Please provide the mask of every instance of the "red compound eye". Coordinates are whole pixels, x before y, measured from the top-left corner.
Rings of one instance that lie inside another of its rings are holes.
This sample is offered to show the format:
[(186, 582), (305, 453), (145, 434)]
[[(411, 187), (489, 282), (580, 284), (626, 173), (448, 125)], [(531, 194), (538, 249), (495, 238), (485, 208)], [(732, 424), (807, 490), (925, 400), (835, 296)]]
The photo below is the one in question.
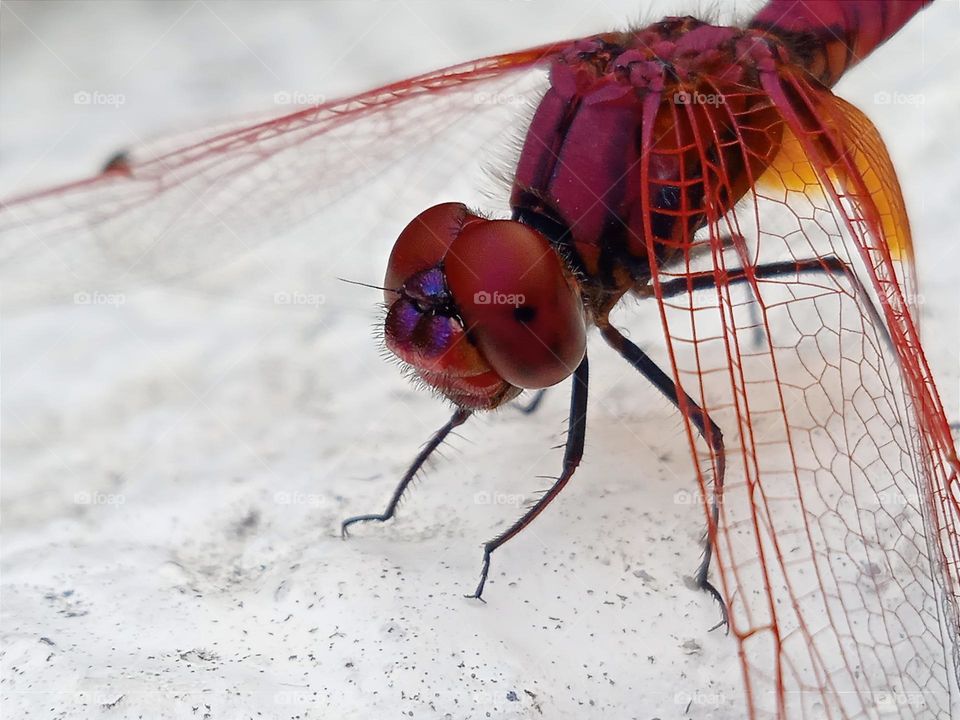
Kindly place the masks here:
[(576, 284), (565, 270), (560, 259), (545, 237), (535, 230), (515, 221), (476, 221), (466, 225), (450, 244), (444, 259), (445, 277), (468, 333), (495, 371), (510, 384), (523, 388), (543, 388), (557, 383), (572, 374), (584, 355), (586, 330), (583, 307)]
[(571, 375), (586, 351), (584, 311), (577, 286), (544, 235), (515, 221), (489, 221), (472, 214), (460, 203), (445, 203), (422, 212), (403, 230), (392, 251), (385, 279), (385, 299), (389, 307), (384, 326), (386, 345), (400, 358), (415, 368), (419, 377), (462, 407), (493, 408), (516, 394), (518, 388), (539, 388), (552, 385)]
[[(437, 205), (422, 212), (410, 222), (402, 232), (395, 243), (390, 256), (384, 283), (386, 289), (396, 289), (417, 273), (437, 265), (445, 255), (451, 243), (467, 225), (480, 219), (470, 213), (462, 203), (449, 202)], [(390, 303), (396, 299), (396, 294), (388, 291), (385, 295), (385, 302)]]
[(482, 220), (458, 203), (447, 203), (425, 210), (407, 225), (394, 245), (386, 272), (384, 297), (389, 307), (384, 324), (384, 334), (387, 347), (416, 370), (418, 377), (461, 407), (483, 409), (495, 407), (518, 392), (496, 373), (464, 331), (442, 271), (442, 261), (450, 245), (463, 229)]

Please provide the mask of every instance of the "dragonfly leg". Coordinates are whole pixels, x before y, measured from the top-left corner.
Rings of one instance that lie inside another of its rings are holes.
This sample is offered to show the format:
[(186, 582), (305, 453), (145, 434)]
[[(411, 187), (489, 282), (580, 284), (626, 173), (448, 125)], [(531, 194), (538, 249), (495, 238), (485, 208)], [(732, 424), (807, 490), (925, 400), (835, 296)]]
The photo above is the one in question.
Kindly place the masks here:
[[(690, 396), (684, 393), (687, 415), (711, 449), (715, 464), (714, 480), (710, 501), (711, 520), (706, 534), (703, 558), (694, 576), (696, 586), (716, 600), (721, 609), (721, 621), (711, 629), (723, 626), (728, 627), (727, 607), (720, 592), (708, 579), (709, 569), (713, 551), (712, 529), (717, 527), (719, 519), (719, 507), (718, 498), (722, 494), (725, 470), (725, 450), (721, 431), (705, 411), (697, 405)], [(604, 340), (676, 406), (681, 407), (676, 385), (640, 348), (625, 337), (614, 327), (605, 322), (598, 326)]]
[[(753, 297), (754, 301), (750, 303), (749, 308), (750, 317), (754, 327), (752, 342), (754, 347), (758, 347), (763, 343), (765, 332), (761, 324), (757, 304), (757, 298)], [(703, 242), (693, 245), (686, 261), (694, 261), (702, 256), (709, 256), (715, 251), (712, 243)], [(741, 234), (727, 234), (719, 238), (721, 248), (723, 252), (734, 249), (738, 244), (742, 246), (747, 242)], [(687, 277), (712, 276), (712, 272), (703, 272), (699, 273), (688, 273)], [(687, 278), (685, 277), (677, 281), (672, 281), (664, 284), (669, 285), (675, 284), (679, 285)], [(672, 292), (673, 295), (686, 293), (686, 289), (680, 288)], [(705, 285), (705, 287), (711, 287), (714, 283)], [(664, 269), (670, 269), (670, 265), (666, 265)], [(745, 276), (740, 279), (746, 280)]]
[[(838, 257), (830, 255), (818, 258), (768, 263), (749, 268), (753, 277), (759, 280), (770, 279), (787, 275), (814, 274), (842, 275), (850, 282), (857, 296), (863, 298), (872, 321), (880, 330), (889, 349), (893, 349), (893, 345), (885, 324), (878, 310), (870, 300), (866, 288), (848, 264)], [(661, 297), (672, 297), (704, 289), (716, 287), (718, 281), (713, 271), (704, 271), (661, 283), (660, 290)], [(750, 275), (743, 267), (727, 271), (724, 283), (732, 285), (749, 282)], [(761, 337), (764, 332), (760, 326)]]
[(382, 513), (364, 514), (351, 517), (343, 521), (341, 527), (341, 534), (344, 539), (349, 536), (348, 527), (354, 523), (372, 521), (384, 522), (392, 518), (398, 505), (408, 486), (430, 456), (442, 443), (452, 430), (461, 425), (470, 417), (473, 412), (459, 407), (447, 423), (437, 431), (419, 453), (404, 475), (400, 482), (396, 487), (386, 508)]
[(569, 420), (562, 471), (551, 487), (517, 520), (501, 534), (484, 544), (481, 576), (475, 592), (466, 596), (482, 600), (482, 594), (489, 571), (491, 556), (494, 551), (528, 526), (559, 494), (573, 475), (583, 456), (585, 437), (589, 372), (587, 356), (585, 355), (573, 375)]
[(546, 389), (541, 389), (536, 391), (536, 392), (531, 400), (525, 404), (516, 404), (514, 407), (524, 414), (528, 415), (534, 413), (539, 407), (546, 393)]

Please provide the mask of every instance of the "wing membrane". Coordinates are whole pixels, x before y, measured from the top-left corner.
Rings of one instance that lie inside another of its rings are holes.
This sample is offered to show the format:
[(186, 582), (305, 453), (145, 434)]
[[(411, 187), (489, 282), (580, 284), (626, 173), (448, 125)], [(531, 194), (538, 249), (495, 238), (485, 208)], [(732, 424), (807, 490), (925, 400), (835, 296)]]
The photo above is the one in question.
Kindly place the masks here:
[[(751, 718), (949, 718), (957, 703), (957, 532), (958, 528), (956, 454), (920, 345), (904, 284), (912, 275), (909, 229), (890, 161), (876, 131), (858, 111), (800, 78), (769, 75), (760, 90), (781, 113), (780, 153), (754, 191), (732, 212), (713, 208), (707, 220), (717, 290), (667, 298), (659, 290), (661, 282), (691, 273), (694, 257), (663, 267), (651, 260), (669, 361), (675, 380), (723, 431), (727, 466), (716, 525), (711, 528), (724, 593), (731, 608), (731, 631), (739, 643)], [(736, 286), (727, 279), (738, 266), (829, 257), (841, 259), (852, 273), (785, 274)], [(719, 464), (688, 419), (686, 426), (706, 510)], [(706, 197), (719, 197), (725, 181), (721, 167), (704, 174)], [(752, 118), (731, 117), (743, 140)], [(702, 166), (709, 169), (708, 138), (699, 138)], [(724, 237), (735, 237), (736, 259), (724, 251)], [(653, 151), (652, 125), (646, 125), (643, 146)], [(659, 112), (694, 112), (664, 103)], [(763, 339), (756, 340), (757, 311)], [(644, 177), (653, 160), (645, 156)]]
[(546, 64), (563, 42), (465, 63), (279, 117), (225, 129), (198, 141), (175, 147), (163, 140), (132, 153), (133, 159), (125, 172), (104, 173), (89, 179), (9, 200), (0, 205), (0, 262), (5, 267), (6, 302), (48, 294), (57, 284), (54, 277), (66, 276), (75, 285), (82, 277), (102, 285), (122, 284), (124, 276), (142, 274), (164, 280), (223, 265), (282, 230), (290, 228), (344, 194), (354, 190), (442, 135), (452, 143), (479, 147), (501, 135), (503, 127), (525, 110), (541, 78), (524, 71)]

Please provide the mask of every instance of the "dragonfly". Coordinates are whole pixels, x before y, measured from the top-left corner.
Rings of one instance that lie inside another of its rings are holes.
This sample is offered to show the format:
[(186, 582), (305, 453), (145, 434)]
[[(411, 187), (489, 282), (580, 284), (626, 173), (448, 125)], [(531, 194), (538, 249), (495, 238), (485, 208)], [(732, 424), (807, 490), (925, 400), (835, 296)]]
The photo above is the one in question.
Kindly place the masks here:
[[(419, 213), (397, 237), (383, 282), (385, 344), (418, 382), (453, 404), (453, 413), (415, 458), (383, 511), (348, 517), (341, 530), (392, 518), (410, 483), (445, 439), (473, 415), (512, 402), (522, 393), (571, 381), (569, 423), (561, 471), (549, 489), (516, 521), (484, 546), (476, 598), (482, 598), (494, 552), (529, 526), (565, 488), (585, 455), (589, 377), (586, 337), (591, 329), (677, 408), (695, 475), (706, 543), (695, 582), (722, 607), (722, 620), (737, 647), (750, 718), (862, 717), (949, 718), (957, 713), (960, 658), (960, 468), (951, 432), (918, 337), (912, 237), (895, 170), (880, 136), (865, 114), (830, 91), (845, 72), (880, 46), (928, 4), (771, 0), (743, 27), (718, 27), (692, 17), (670, 17), (641, 29), (566, 40), (467, 62), (282, 115), (226, 125), (202, 137), (173, 137), (118, 156), (94, 177), (12, 198), (0, 205), (3, 262), (21, 262), (39, 242), (57, 252), (106, 240), (124, 272), (176, 279), (188, 264), (170, 245), (192, 242), (190, 263), (202, 266), (239, 240), (249, 243), (336, 200), (465, 115), (480, 113), (476, 97), (538, 97), (510, 183), (510, 218), (496, 218), (452, 200)], [(613, 324), (609, 314), (629, 296), (656, 306), (667, 363), (660, 365)], [(49, 292), (10, 279), (7, 293)], [(360, 141), (383, 149), (357, 163)], [(341, 183), (316, 183), (337, 169)], [(265, 188), (258, 171), (276, 168)], [(227, 230), (217, 218), (237, 218)]]

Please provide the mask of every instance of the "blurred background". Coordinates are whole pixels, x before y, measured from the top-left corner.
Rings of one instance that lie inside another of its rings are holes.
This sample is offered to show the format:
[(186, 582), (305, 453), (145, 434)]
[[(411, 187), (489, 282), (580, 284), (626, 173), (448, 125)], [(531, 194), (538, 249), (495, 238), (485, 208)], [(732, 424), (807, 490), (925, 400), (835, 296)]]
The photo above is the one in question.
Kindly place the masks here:
[[(208, 282), (165, 283), (134, 279), (113, 302), (1, 305), (2, 316), (3, 704), (10, 717), (324, 717), (365, 718), (383, 712), (419, 717), (577, 718), (601, 711), (614, 717), (741, 718), (739, 672), (732, 642), (712, 632), (717, 608), (685, 584), (699, 557), (700, 511), (688, 499), (693, 483), (684, 441), (663, 441), (664, 427), (679, 436), (680, 423), (666, 403), (611, 358), (596, 359), (587, 460), (562, 500), (495, 558), (485, 607), (460, 597), (476, 583), (481, 543), (512, 518), (559, 464), (567, 390), (552, 392), (539, 416), (527, 419), (509, 410), (470, 421), (388, 527), (365, 527), (347, 544), (338, 539), (340, 519), (381, 508), (416, 449), (449, 414), (445, 405), (409, 385), (382, 355), (375, 334), (380, 294), (338, 282), (337, 277), (379, 283), (393, 237), (413, 214), (434, 201), (459, 199), (500, 210), (503, 192), (485, 163), (504, 171), (511, 146), (477, 148), (468, 123), (420, 158), (366, 185), (317, 217), (254, 250), (256, 258)], [(333, 98), (471, 58), (692, 12), (726, 23), (748, 18), (761, 2), (409, 2), (6, 2), (0, 5), (0, 198), (93, 173), (115, 152), (170, 133), (189, 133), (225, 121), (287, 112), (291, 99)], [(900, 175), (917, 245), (924, 343), (951, 421), (960, 419), (956, 214), (960, 183), (956, 162), (960, 5), (940, 0), (841, 82), (836, 92), (862, 108), (881, 130)], [(629, 307), (622, 320), (639, 340), (649, 340), (652, 315)], [(278, 290), (304, 299), (303, 303), (272, 303)]]

